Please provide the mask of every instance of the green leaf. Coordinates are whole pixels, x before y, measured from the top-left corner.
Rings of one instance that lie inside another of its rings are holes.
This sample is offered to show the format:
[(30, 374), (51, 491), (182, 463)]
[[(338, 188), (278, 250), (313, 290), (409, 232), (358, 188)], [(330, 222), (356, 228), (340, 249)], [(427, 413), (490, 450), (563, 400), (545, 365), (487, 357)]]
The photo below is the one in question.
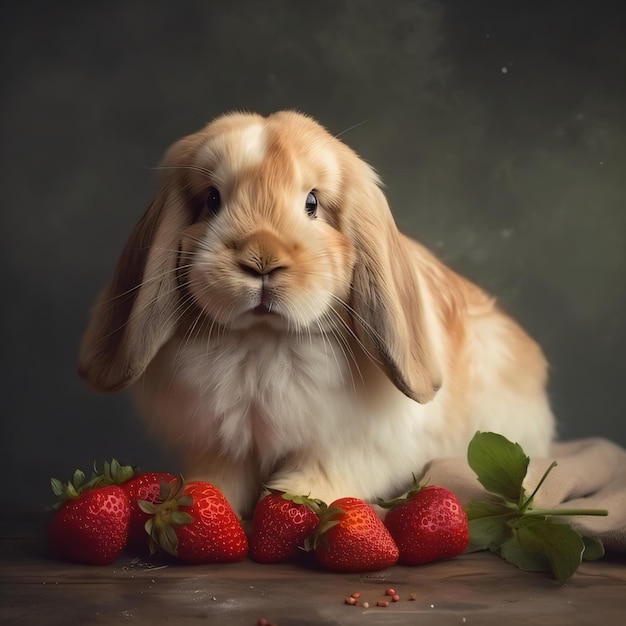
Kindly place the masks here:
[(375, 504), (380, 507), (386, 509), (393, 509), (399, 506), (405, 505), (408, 499), (404, 496), (390, 500), (376, 499)]
[(519, 444), (511, 442), (501, 435), (489, 432), (485, 433), (476, 432), (468, 447), (468, 464), (476, 474), (479, 481), (487, 490), (500, 496), (511, 503), (519, 504), (525, 495), (522, 484), (527, 472), (529, 459)]
[(119, 472), (121, 467), (117, 459), (113, 458), (110, 464), (110, 471), (112, 476), (116, 476), (118, 472)]
[(403, 505), (412, 499), (418, 494), (429, 486), (429, 479), (424, 479), (421, 483), (413, 472), (413, 482), (411, 488), (402, 496), (388, 501), (378, 498), (375, 503), (382, 508), (389, 509), (393, 509)]
[(171, 481), (161, 481), (159, 487), (159, 501), (163, 503), (173, 500), (179, 500), (184, 491), (185, 485), (184, 479), (180, 476)]
[(153, 516), (144, 523), (144, 528), (149, 537), (149, 553), (151, 556), (155, 554), (159, 551), (160, 547), (158, 543), (158, 534), (156, 530), (155, 522)]
[(68, 481), (66, 485), (66, 493), (67, 497), (71, 499), (75, 499), (79, 497), (79, 492), (77, 491), (72, 483)]
[(596, 560), (603, 557), (605, 553), (604, 547), (602, 543), (599, 539), (582, 536), (582, 538), (585, 548), (582, 557), (584, 561), (591, 561)]
[(281, 498), (287, 501), (293, 502), (294, 504), (306, 506), (319, 516), (322, 515), (324, 510), (328, 508), (325, 502), (321, 500), (313, 498), (308, 495), (291, 494), (286, 492), (281, 492)]
[(178, 502), (179, 506), (192, 506), (193, 502), (193, 496), (190, 494), (184, 494), (178, 498)]
[(465, 552), (475, 552), (485, 550), (497, 551), (504, 541), (506, 541), (510, 532), (503, 519), (485, 518), (468, 521), (469, 542)]
[(55, 496), (62, 497), (65, 493), (65, 486), (60, 480), (55, 478), (51, 478), (51, 487), (53, 492)]
[(135, 471), (133, 467), (128, 465), (122, 465), (114, 457), (109, 464), (105, 463), (105, 475), (108, 481), (112, 482), (112, 484), (120, 485), (131, 479), (135, 475)]
[(528, 571), (549, 571), (560, 583), (564, 583), (575, 573), (581, 562), (585, 546), (580, 535), (566, 524), (536, 517), (525, 516), (517, 520), (513, 526), (510, 538), (502, 544), (500, 552), (501, 556), (521, 569)]
[(479, 500), (472, 500), (466, 504), (465, 511), (469, 520), (473, 520), (490, 517), (501, 516), (506, 514), (515, 513), (516, 509), (509, 506), (502, 500), (487, 501)]
[(146, 500), (138, 499), (137, 503), (142, 512), (150, 515), (154, 515), (158, 513), (160, 509), (155, 503)]
[(171, 514), (171, 523), (178, 525), (185, 525), (194, 522), (193, 516), (188, 513), (180, 511), (173, 511)]
[(167, 525), (159, 530), (158, 542), (161, 548), (173, 556), (178, 556), (178, 538), (176, 533), (172, 526)]
[(76, 489), (80, 489), (83, 485), (85, 482), (85, 473), (78, 469), (74, 472), (73, 478), (73, 482)]
[(517, 530), (513, 530), (509, 539), (502, 544), (499, 552), (501, 557), (508, 562), (525, 571), (536, 572), (546, 572), (550, 571), (550, 565), (546, 553), (541, 547), (537, 547), (534, 543), (529, 546), (529, 542), (524, 540), (523, 532), (521, 540)]
[(493, 502), (472, 500), (466, 506), (466, 512), (468, 516), (468, 524), (470, 541), (466, 551), (471, 552), (483, 550), (489, 550), (496, 551), (508, 538), (511, 532), (509, 524), (519, 513), (509, 507), (503, 502)]

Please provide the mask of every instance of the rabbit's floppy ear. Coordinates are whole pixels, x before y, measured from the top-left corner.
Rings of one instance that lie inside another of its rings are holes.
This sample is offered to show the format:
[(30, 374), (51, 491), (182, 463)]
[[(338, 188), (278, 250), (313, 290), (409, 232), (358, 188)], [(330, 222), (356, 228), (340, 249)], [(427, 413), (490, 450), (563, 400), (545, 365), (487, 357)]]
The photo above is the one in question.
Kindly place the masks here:
[(377, 178), (369, 167), (362, 163), (365, 170), (360, 172), (358, 189), (353, 189), (350, 204), (358, 210), (350, 218), (356, 220), (350, 228), (357, 258), (353, 274), (351, 301), (356, 334), (369, 354), (377, 360), (396, 387), (409, 397), (421, 403), (430, 402), (441, 385), (441, 372), (433, 350), (430, 332), (424, 310), (427, 304), (418, 280), (417, 259), (396, 227), (385, 197), (378, 185)]
[(178, 251), (181, 231), (191, 220), (179, 187), (174, 181), (174, 174), (169, 173), (165, 178), (152, 203), (132, 232), (118, 262), (111, 281), (100, 294), (92, 310), (88, 326), (83, 336), (79, 353), (79, 373), (94, 390), (102, 392), (119, 390), (129, 385), (141, 375), (158, 350), (172, 335), (176, 326), (179, 297), (177, 278)]

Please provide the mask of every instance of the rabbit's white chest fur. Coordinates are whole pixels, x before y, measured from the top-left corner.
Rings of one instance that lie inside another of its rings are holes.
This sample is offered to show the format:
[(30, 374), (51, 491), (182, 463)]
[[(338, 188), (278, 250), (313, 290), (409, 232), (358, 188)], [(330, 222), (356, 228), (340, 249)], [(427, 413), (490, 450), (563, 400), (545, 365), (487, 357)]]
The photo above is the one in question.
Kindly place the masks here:
[[(349, 384), (351, 374), (338, 346), (326, 337), (314, 336), (302, 337), (299, 341), (264, 327), (248, 331), (236, 331), (214, 339), (208, 345), (204, 340), (180, 345), (176, 342), (166, 345), (145, 377), (150, 390), (145, 401), (152, 405), (151, 411), (175, 410), (189, 427), (177, 437), (190, 436), (189, 445), (215, 446), (223, 453), (238, 459), (251, 455), (257, 456), (264, 470), (284, 456), (322, 439), (324, 431), (332, 429), (334, 416), (349, 409), (346, 402), (346, 388)], [(165, 424), (176, 427), (176, 421), (165, 419)]]

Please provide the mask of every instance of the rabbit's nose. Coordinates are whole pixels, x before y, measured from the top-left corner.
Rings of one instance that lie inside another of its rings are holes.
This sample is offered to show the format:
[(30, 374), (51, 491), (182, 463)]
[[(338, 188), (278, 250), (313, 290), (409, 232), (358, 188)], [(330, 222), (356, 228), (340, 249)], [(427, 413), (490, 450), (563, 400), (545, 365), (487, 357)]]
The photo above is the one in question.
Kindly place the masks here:
[(272, 258), (261, 258), (257, 257), (239, 261), (239, 267), (244, 273), (256, 278), (261, 277), (266, 277), (286, 268), (286, 265), (278, 259)]
[(281, 239), (273, 232), (262, 230), (249, 237), (239, 249), (238, 260), (239, 266), (244, 273), (256, 277), (266, 277), (288, 267), (290, 263), (290, 255)]

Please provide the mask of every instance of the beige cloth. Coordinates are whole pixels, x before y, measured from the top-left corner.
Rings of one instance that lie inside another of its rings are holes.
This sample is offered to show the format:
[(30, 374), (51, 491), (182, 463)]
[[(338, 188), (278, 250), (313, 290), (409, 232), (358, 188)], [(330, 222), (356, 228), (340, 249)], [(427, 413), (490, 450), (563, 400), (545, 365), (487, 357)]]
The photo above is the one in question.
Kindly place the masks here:
[[(602, 540), (607, 551), (626, 552), (626, 450), (608, 440), (594, 438), (554, 444), (550, 458), (531, 459), (524, 486), (527, 494), (531, 493), (552, 461), (556, 460), (558, 464), (550, 473), (535, 497), (533, 508), (606, 509), (609, 513), (607, 517), (587, 516), (561, 517), (582, 534)], [(446, 487), (455, 493), (464, 504), (471, 499), (484, 499), (487, 494), (464, 458), (443, 458), (434, 460), (427, 466), (424, 477), (431, 484)]]

